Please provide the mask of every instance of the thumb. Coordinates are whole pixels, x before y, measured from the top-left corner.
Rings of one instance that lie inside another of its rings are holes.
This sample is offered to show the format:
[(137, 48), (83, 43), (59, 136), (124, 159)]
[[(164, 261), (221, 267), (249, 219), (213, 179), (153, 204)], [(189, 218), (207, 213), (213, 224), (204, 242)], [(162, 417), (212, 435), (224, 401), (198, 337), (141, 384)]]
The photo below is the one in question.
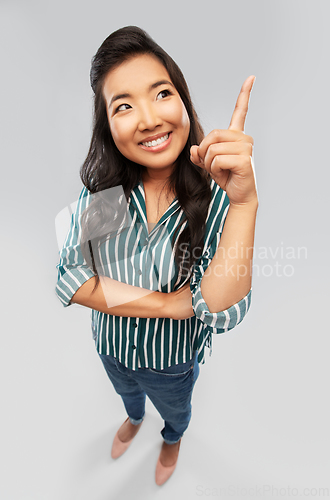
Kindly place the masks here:
[(190, 149), (190, 158), (193, 163), (198, 166), (203, 166), (203, 162), (199, 156), (198, 151), (199, 147), (197, 145), (193, 145)]

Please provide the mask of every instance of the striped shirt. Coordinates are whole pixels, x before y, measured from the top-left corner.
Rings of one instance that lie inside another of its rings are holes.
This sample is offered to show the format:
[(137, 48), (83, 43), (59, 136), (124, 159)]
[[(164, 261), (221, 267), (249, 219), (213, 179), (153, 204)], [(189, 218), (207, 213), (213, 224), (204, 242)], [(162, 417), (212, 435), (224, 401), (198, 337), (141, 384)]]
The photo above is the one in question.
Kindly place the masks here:
[[(218, 247), (229, 205), (229, 200), (225, 192), (211, 178), (210, 183), (212, 194), (207, 216), (203, 250), (201, 256), (194, 266), (190, 282), (194, 316), (183, 320), (176, 320), (169, 318), (144, 318), (120, 317), (92, 310), (92, 329), (97, 351), (101, 354), (112, 355), (127, 367), (136, 370), (140, 367), (163, 369), (173, 365), (187, 362), (192, 358), (194, 350), (198, 350), (198, 362), (205, 363), (205, 345), (211, 349), (211, 334), (227, 332), (241, 322), (250, 307), (251, 291), (241, 300), (226, 310), (216, 313), (210, 313), (201, 293), (201, 280)], [(106, 275), (118, 281), (151, 290), (167, 293), (177, 290), (186, 283), (187, 278), (181, 277), (174, 256), (173, 250), (181, 233), (186, 226), (187, 220), (183, 223), (174, 240), (175, 229), (186, 217), (176, 197), (152, 230), (148, 232), (148, 224), (143, 183), (141, 179), (132, 191), (127, 204), (127, 208), (131, 222), (127, 228), (105, 242), (99, 256)], [(89, 204), (93, 195), (83, 188), (71, 220), (71, 225), (60, 255), (56, 292), (58, 297), (64, 306), (69, 306), (73, 295), (87, 280), (95, 275), (87, 265), (80, 250), (81, 234), (81, 214)]]

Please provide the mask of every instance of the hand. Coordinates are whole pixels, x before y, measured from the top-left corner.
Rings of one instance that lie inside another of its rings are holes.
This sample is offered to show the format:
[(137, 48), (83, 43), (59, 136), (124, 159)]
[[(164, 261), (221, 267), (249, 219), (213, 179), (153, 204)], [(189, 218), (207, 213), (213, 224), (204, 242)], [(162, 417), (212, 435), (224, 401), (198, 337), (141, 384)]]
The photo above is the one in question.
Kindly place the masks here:
[(244, 205), (248, 203), (257, 201), (257, 194), (254, 174), (252, 162), (253, 138), (244, 134), (244, 128), (248, 107), (250, 95), (255, 78), (252, 74), (244, 82), (237, 100), (236, 104), (228, 130), (214, 130), (207, 135), (202, 141), (199, 146), (195, 145), (190, 148), (191, 158), (193, 163), (209, 172), (214, 181), (226, 192), (232, 205)]
[(190, 288), (190, 283), (188, 283), (178, 290), (173, 292), (167, 293), (165, 298), (166, 300), (165, 309), (166, 311), (165, 316), (176, 320), (183, 319), (187, 319), (194, 316), (194, 312), (192, 306), (192, 296)]

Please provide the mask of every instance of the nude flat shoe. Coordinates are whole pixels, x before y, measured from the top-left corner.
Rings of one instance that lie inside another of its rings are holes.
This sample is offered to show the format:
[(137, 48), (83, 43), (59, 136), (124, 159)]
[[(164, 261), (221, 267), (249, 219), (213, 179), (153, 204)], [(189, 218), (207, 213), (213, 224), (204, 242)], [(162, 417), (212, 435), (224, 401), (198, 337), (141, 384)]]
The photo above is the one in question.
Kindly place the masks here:
[[(156, 484), (159, 486), (163, 485), (171, 476), (173, 473), (176, 467), (178, 458), (174, 464), (170, 466), (165, 466), (161, 463), (160, 458), (160, 454), (156, 465), (155, 480)], [(180, 442), (179, 449), (181, 444), (181, 443), (181, 439)]]
[(119, 438), (118, 435), (119, 431), (124, 424), (129, 420), (129, 416), (118, 430), (115, 436), (113, 441), (111, 453), (111, 457), (114, 459), (119, 458), (128, 448), (132, 442), (135, 436), (130, 440), (126, 442), (122, 442)]

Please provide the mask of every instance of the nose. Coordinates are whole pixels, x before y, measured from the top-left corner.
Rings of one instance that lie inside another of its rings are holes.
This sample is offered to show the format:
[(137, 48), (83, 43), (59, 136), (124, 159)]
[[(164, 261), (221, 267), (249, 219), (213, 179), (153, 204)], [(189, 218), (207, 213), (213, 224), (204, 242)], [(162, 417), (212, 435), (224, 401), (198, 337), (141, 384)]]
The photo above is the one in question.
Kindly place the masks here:
[(146, 103), (140, 106), (139, 113), (139, 123), (138, 125), (139, 131), (152, 130), (162, 123), (161, 117), (157, 113), (155, 108), (152, 103)]

